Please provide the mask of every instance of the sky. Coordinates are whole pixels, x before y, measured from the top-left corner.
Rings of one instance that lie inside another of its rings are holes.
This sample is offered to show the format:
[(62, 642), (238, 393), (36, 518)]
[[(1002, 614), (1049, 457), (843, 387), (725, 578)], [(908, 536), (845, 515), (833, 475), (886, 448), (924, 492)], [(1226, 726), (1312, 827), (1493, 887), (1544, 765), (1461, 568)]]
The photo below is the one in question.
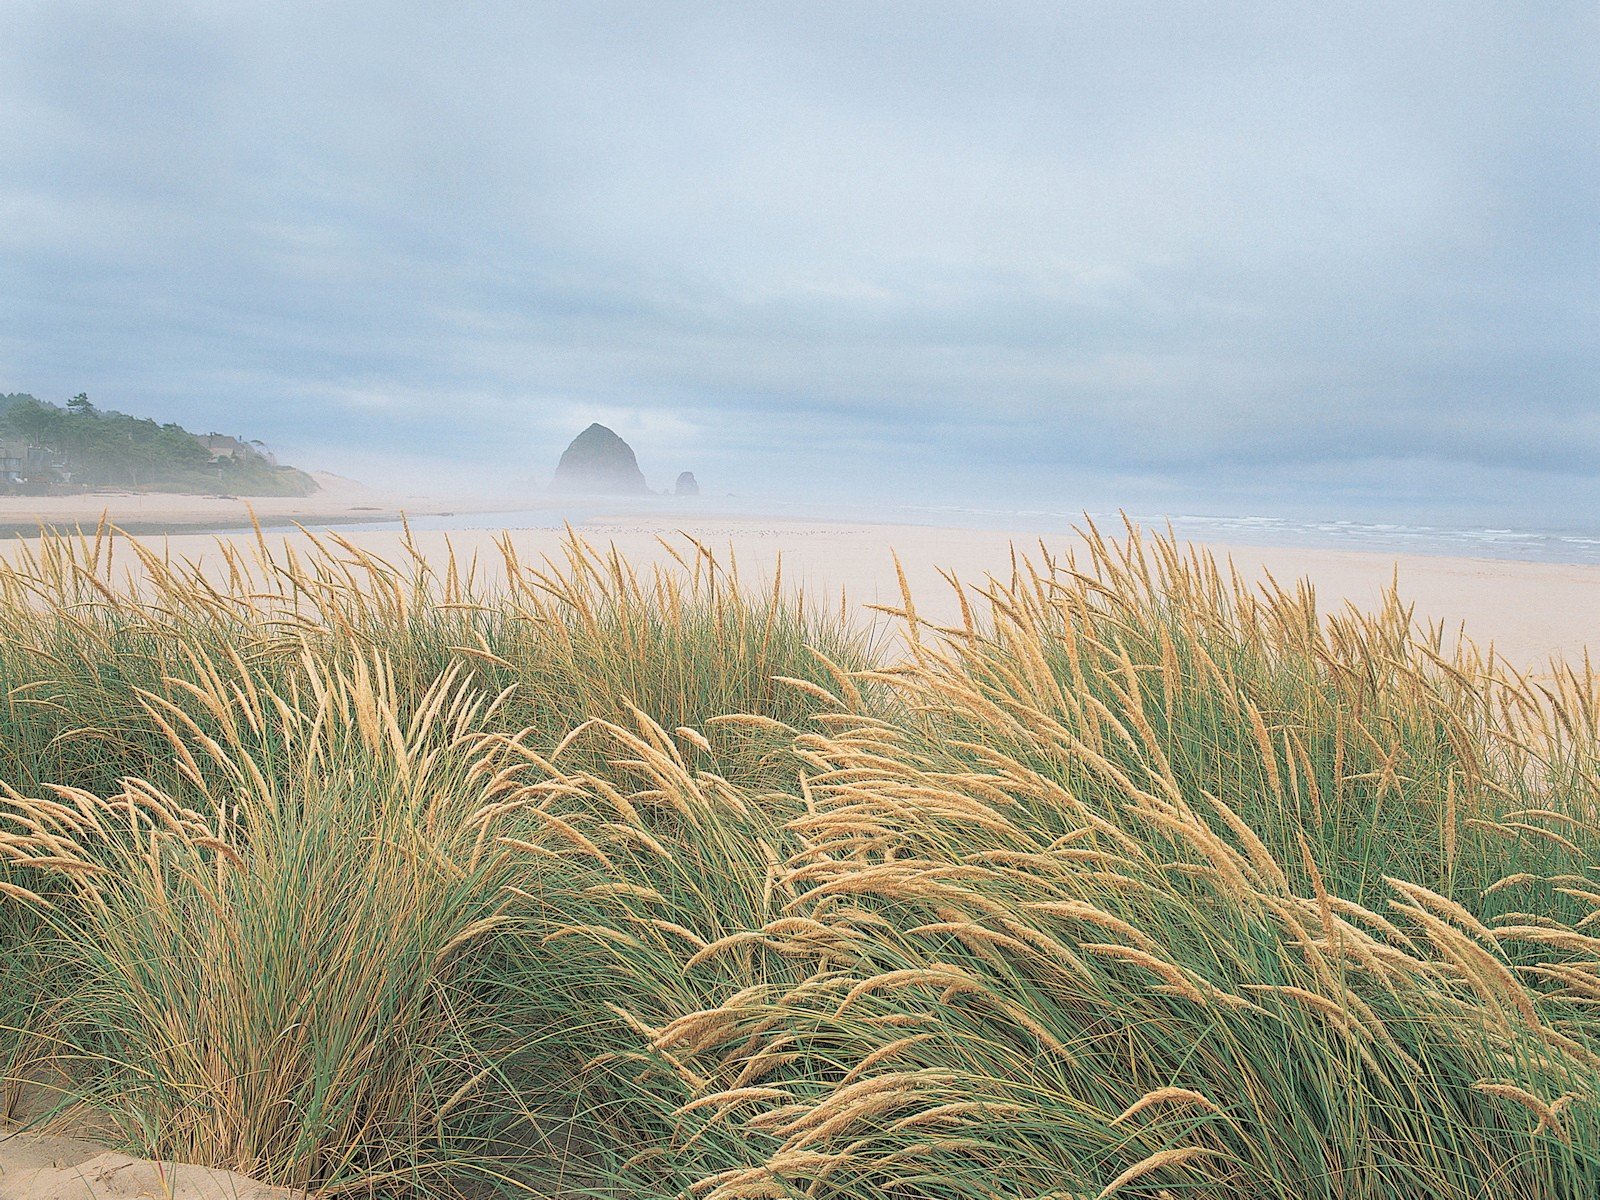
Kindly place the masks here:
[(267, 440), (287, 461), (414, 489), (533, 495), (575, 433), (598, 420), (627, 437), (656, 488), (693, 469), (709, 494), (941, 504), (1296, 515), (1561, 527), (1600, 527), (1600, 7), (1588, 2), (1125, 3), (542, 3), (397, 0), (239, 3), (0, 0), (0, 388), (60, 401), (82, 390), (101, 406)]

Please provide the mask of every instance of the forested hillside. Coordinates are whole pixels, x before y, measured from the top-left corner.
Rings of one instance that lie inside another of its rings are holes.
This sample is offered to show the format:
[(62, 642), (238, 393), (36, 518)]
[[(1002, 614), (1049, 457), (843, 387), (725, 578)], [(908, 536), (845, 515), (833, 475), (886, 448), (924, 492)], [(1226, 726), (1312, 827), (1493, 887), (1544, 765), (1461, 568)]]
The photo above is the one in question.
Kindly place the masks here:
[(100, 410), (81, 394), (62, 407), (21, 393), (0, 396), (0, 485), (12, 491), (73, 491), (107, 487), (245, 495), (308, 495), (316, 490), (316, 482), (303, 471), (279, 465), (264, 446), (229, 436), (195, 434), (174, 423), (162, 423), (112, 410)]

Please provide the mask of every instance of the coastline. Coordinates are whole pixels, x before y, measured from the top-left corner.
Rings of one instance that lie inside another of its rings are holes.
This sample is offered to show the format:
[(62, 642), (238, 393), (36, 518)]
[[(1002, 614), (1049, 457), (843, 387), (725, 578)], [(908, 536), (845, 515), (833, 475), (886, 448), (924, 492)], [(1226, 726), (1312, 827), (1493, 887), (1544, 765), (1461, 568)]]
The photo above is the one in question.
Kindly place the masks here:
[[(746, 582), (765, 582), (781, 565), (785, 584), (834, 605), (841, 600), (870, 620), (872, 607), (900, 605), (896, 558), (902, 565), (920, 614), (938, 625), (958, 622), (961, 608), (946, 575), (969, 587), (1009, 574), (1012, 553), (1037, 558), (1041, 544), (1052, 556), (1084, 552), (1077, 535), (1021, 529), (991, 530), (822, 519), (699, 516), (677, 510), (588, 516), (571, 527), (599, 548), (613, 545), (636, 566), (667, 565), (673, 560), (661, 543), (692, 537), (723, 557), (730, 552)], [(1197, 540), (1226, 569), (1230, 565), (1253, 584), (1311, 582), (1324, 617), (1348, 605), (1373, 609), (1393, 583), (1420, 621), (1442, 624), (1447, 645), (1460, 632), (1520, 670), (1547, 671), (1552, 655), (1580, 665), (1590, 644), (1600, 641), (1600, 565)], [(495, 542), (505, 532), (526, 564), (559, 554), (565, 532), (555, 504), (544, 527), (475, 527), (469, 518), (453, 529), (420, 520), (413, 528), (413, 543), (431, 560), (453, 553), (490, 587), (505, 567)], [(375, 494), (364, 489), (319, 512), (280, 503), (255, 510), (270, 538), (294, 541), (305, 535), (282, 528), (296, 521), (312, 532), (332, 524), (354, 544), (398, 562), (403, 536), (395, 529), (348, 529), (349, 525), (399, 521), (398, 510), (368, 505)], [(238, 525), (223, 530), (207, 511), (189, 515), (204, 527), (175, 527), (164, 516), (124, 511), (112, 517), (120, 527), (175, 559), (203, 562), (215, 556), (219, 541), (253, 540), (247, 511)], [(498, 511), (465, 503), (434, 503), (405, 511), (418, 517)], [(81, 522), (91, 529), (99, 514)]]
[(265, 526), (299, 524), (311, 527), (353, 523), (398, 521), (403, 514), (430, 516), (489, 511), (503, 506), (503, 502), (384, 492), (342, 477), (324, 473), (312, 473), (320, 485), (317, 491), (306, 497), (267, 496), (255, 497), (124, 491), (103, 491), (55, 496), (0, 495), (0, 539), (37, 536), (42, 528), (66, 532), (93, 531), (103, 520), (132, 536), (225, 533), (252, 529), (256, 521)]

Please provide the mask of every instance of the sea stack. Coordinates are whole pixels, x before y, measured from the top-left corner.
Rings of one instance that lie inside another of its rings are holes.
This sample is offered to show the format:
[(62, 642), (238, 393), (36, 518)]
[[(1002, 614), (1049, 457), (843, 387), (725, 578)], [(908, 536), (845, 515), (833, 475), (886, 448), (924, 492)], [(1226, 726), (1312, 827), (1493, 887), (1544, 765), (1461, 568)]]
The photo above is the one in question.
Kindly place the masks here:
[(677, 478), (674, 490), (674, 494), (678, 496), (697, 496), (699, 492), (698, 484), (693, 473), (689, 471), (683, 471)]
[(638, 495), (648, 493), (648, 488), (633, 451), (624, 440), (608, 427), (595, 423), (578, 435), (561, 455), (552, 483), (552, 490), (573, 493)]

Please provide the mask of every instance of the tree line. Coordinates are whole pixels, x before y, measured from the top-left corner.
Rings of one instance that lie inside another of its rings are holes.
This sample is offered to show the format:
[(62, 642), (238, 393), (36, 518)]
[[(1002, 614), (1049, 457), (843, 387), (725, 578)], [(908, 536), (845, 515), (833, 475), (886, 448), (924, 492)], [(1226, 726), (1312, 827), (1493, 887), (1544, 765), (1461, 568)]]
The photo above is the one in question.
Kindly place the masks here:
[(277, 465), (259, 444), (232, 442), (232, 452), (217, 457), (206, 439), (173, 422), (164, 423), (97, 407), (82, 392), (61, 406), (22, 393), (0, 396), (0, 458), (12, 459), (11, 487), (28, 491), (90, 490), (110, 486), (198, 493), (219, 492), (248, 495), (308, 495), (317, 488), (315, 482), (301, 470)]

